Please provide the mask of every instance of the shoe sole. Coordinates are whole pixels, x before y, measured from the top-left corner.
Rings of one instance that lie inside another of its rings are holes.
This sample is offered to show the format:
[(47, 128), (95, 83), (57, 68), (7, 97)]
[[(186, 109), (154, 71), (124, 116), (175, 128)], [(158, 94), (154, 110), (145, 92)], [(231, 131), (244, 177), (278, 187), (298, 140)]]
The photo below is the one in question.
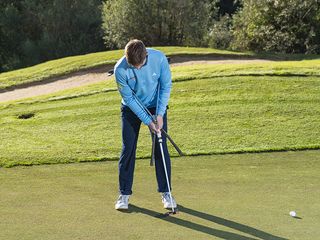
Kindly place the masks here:
[(128, 208), (119, 208), (117, 209), (114, 210), (121, 211), (128, 211)]
[(128, 210), (128, 206), (124, 207), (125, 206), (121, 206), (119, 207), (115, 207), (116, 210)]

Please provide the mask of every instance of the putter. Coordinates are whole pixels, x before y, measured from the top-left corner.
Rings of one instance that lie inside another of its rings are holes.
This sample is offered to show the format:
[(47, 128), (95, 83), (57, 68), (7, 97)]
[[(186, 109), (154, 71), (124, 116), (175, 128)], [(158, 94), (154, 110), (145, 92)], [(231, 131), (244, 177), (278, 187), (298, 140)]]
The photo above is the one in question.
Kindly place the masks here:
[(162, 143), (162, 139), (161, 132), (158, 132), (157, 134), (158, 140), (160, 147), (161, 154), (164, 168), (166, 178), (169, 194), (172, 210), (173, 211), (168, 212), (166, 215), (176, 214), (177, 212), (174, 207), (173, 205), (173, 201), (171, 192), (170, 188), (170, 184), (168, 176), (166, 164), (164, 155)]

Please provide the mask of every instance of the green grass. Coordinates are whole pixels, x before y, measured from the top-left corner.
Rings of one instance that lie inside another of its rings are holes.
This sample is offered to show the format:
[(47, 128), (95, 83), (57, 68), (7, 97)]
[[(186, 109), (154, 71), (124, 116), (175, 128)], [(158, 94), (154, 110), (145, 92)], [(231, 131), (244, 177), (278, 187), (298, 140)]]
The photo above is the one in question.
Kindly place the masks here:
[(3, 73), (0, 74), (0, 89), (4, 89), (10, 87), (32, 82), (38, 82), (53, 77), (65, 75), (65, 74), (85, 69), (93, 68), (99, 66), (109, 64), (113, 64), (122, 56), (123, 52), (122, 50), (117, 50), (115, 51), (101, 52), (78, 56), (69, 57), (50, 61), (30, 67), (12, 71)]
[[(320, 193), (319, 189), (320, 151), (264, 152), (289, 150), (320, 149), (320, 94), (319, 60), (250, 64), (181, 66), (172, 68), (174, 82), (169, 112), (169, 133), (185, 153), (190, 156), (172, 159), (173, 171), (173, 191), (179, 205), (180, 214), (165, 219), (159, 196), (155, 191), (156, 187), (154, 168), (149, 167), (151, 143), (147, 127), (142, 127), (136, 157), (147, 159), (137, 161), (136, 166), (134, 190), (129, 211), (125, 213), (114, 210), (114, 203), (117, 196), (118, 174), (117, 162), (121, 147), (120, 124), (120, 97), (113, 80), (43, 96), (0, 104), (0, 216), (0, 239), (161, 239), (222, 239), (235, 240), (244, 239), (285, 240), (317, 239), (320, 233), (319, 229), (320, 217), (318, 213)], [(44, 68), (37, 66), (10, 77), (24, 76), (21, 81), (43, 79), (46, 67), (49, 75), (55, 70), (57, 75), (76, 69), (83, 59), (83, 68), (91, 67), (98, 59), (96, 54), (68, 59), (75, 64), (69, 69), (64, 59), (50, 70), (50, 63)], [(18, 115), (34, 113), (33, 119), (19, 119)], [(183, 49), (167, 48), (167, 55), (170, 51), (184, 54)], [(295, 219), (289, 216), (290, 210), (295, 210), (300, 218)], [(207, 55), (209, 50), (191, 49)], [(86, 162), (80, 164), (56, 164), (56, 163)], [(105, 53), (101, 53), (101, 59), (106, 61)], [(170, 151), (173, 156), (177, 155), (170, 146)], [(21, 165), (38, 165), (42, 166), (25, 167)], [(261, 152), (248, 154), (243, 152)]]
[(309, 60), (280, 62), (249, 63), (247, 64), (200, 64), (189, 66), (179, 66), (172, 68), (173, 76), (176, 81), (180, 81), (193, 79), (200, 78), (207, 78), (227, 76), (320, 76), (320, 59)]
[[(299, 152), (269, 153), (188, 157), (173, 159), (173, 193), (180, 207), (180, 213), (164, 219), (161, 215), (166, 212), (162, 207), (159, 196), (156, 192), (156, 185), (154, 168), (149, 167), (149, 160), (137, 161), (133, 194), (130, 200), (131, 210), (125, 213), (114, 210), (114, 205), (117, 195), (117, 162), (48, 165), (5, 169), (0, 169), (0, 211), (1, 215), (0, 228), (0, 239), (12, 240), (17, 239), (31, 240), (38, 239), (102, 239), (180, 239), (189, 240), (219, 239), (238, 240), (245, 239), (284, 240), (318, 239), (320, 232), (319, 228), (320, 220), (319, 209), (320, 151), (303, 151)], [(290, 210), (295, 210), (301, 219), (295, 219), (289, 216)]]
[[(50, 78), (64, 75), (81, 70), (89, 69), (101, 66), (112, 65), (116, 63), (118, 59), (122, 57), (123, 53), (123, 50), (114, 50), (112, 51), (108, 51), (88, 54), (84, 55), (68, 57), (50, 61), (30, 67), (0, 74), (0, 90), (15, 86), (33, 82), (39, 82)], [(297, 72), (296, 68), (301, 69), (300, 62), (305, 66), (303, 71), (302, 69), (302, 74), (308, 74), (310, 70), (311, 74), (318, 74), (319, 66), (319, 61), (309, 62), (308, 60), (300, 61), (304, 59), (319, 59), (319, 55), (302, 55), (264, 54), (257, 54), (249, 52), (237, 52), (206, 48), (182, 47), (154, 47), (164, 52), (167, 56), (182, 55), (207, 55), (221, 57), (238, 57), (250, 57), (263, 58), (277, 60), (296, 60), (289, 63), (273, 64), (274, 68), (275, 69), (270, 71), (282, 75), (292, 71)], [(253, 74), (255, 74), (259, 71), (263, 74), (265, 73), (270, 74), (264, 67), (258, 64), (252, 66), (253, 70)], [(229, 75), (233, 72), (232, 67), (226, 66), (225, 70), (222, 68), (218, 67), (220, 73), (213, 74), (212, 76), (221, 75), (221, 71), (227, 71)], [(205, 67), (196, 67), (198, 73), (203, 74), (203, 70), (207, 70), (210, 66)], [(242, 68), (240, 67), (239, 71), (244, 72), (246, 67)], [(190, 69), (185, 73), (189, 75)], [(312, 66), (317, 67), (314, 71)]]
[[(195, 64), (191, 66), (178, 66), (172, 67), (172, 76), (174, 82), (185, 81), (189, 80), (233, 76), (320, 76), (320, 60), (314, 59), (312, 60), (291, 61), (283, 62), (252, 63), (248, 64), (244, 63), (240, 64), (220, 64), (216, 65), (208, 64)], [(0, 106), (18, 103), (28, 103), (51, 100), (75, 98), (75, 97), (91, 95), (101, 92), (116, 91), (116, 85), (114, 80), (92, 84), (87, 86), (69, 89), (46, 95), (18, 100), (9, 101), (5, 103), (0, 103)]]
[[(32, 82), (38, 82), (53, 77), (61, 76), (63, 75), (81, 70), (102, 66), (109, 64), (115, 64), (123, 55), (123, 50), (115, 50), (111, 51), (101, 52), (69, 57), (50, 61), (30, 67), (0, 74), (0, 90), (10, 87)], [(188, 54), (190, 55), (195, 54), (199, 55), (204, 54), (208, 54), (220, 56), (250, 56), (253, 54), (247, 53), (243, 53), (219, 50), (216, 49), (202, 48), (174, 47), (155, 47), (158, 49), (163, 51), (169, 56), (183, 54)]]
[[(250, 152), (313, 149), (320, 149), (320, 111), (319, 107), (320, 99), (320, 77), (238, 76), (236, 77), (219, 77), (177, 82), (173, 83), (173, 89), (169, 112), (169, 131), (172, 137), (187, 155)], [(1, 155), (0, 166), (8, 167), (18, 165), (77, 162), (86, 161), (98, 161), (110, 159), (118, 159), (121, 147), (120, 126), (120, 97), (118, 92), (115, 90), (110, 92), (102, 91), (95, 93), (76, 96), (72, 98), (66, 96), (65, 100), (44, 100), (37, 102), (20, 104), (2, 105), (0, 120), (1, 132), (1, 138), (6, 140), (1, 143), (0, 148)], [(146, 127), (142, 127), (137, 154), (138, 158), (146, 158), (150, 156), (150, 137)], [(17, 115), (30, 112), (36, 115), (30, 119), (18, 119)], [(171, 147), (171, 154), (177, 155)]]

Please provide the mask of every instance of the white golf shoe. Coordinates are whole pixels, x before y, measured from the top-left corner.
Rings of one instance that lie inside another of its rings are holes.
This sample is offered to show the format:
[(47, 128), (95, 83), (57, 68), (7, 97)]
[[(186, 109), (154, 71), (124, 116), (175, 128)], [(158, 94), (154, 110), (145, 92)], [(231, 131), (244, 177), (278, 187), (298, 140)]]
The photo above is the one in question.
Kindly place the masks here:
[[(171, 203), (170, 196), (169, 192), (165, 192), (161, 193), (161, 195), (162, 203), (164, 204), (164, 208), (168, 208), (167, 209), (174, 207), (172, 208), (177, 208), (177, 205), (175, 200), (173, 196), (171, 194), (172, 198), (172, 204)], [(173, 204), (173, 206), (171, 205)]]
[(130, 195), (119, 195), (118, 199), (115, 205), (115, 209), (118, 210), (124, 210), (128, 209), (129, 199)]

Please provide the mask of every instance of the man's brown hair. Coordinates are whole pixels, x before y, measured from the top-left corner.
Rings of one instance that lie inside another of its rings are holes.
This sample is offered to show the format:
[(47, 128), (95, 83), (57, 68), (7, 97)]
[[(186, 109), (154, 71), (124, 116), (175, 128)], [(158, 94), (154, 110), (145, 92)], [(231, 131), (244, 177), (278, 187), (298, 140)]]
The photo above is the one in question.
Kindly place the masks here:
[(133, 39), (128, 42), (125, 47), (125, 55), (128, 63), (134, 66), (136, 66), (142, 64), (147, 54), (146, 48), (144, 44), (141, 40), (135, 39)]

